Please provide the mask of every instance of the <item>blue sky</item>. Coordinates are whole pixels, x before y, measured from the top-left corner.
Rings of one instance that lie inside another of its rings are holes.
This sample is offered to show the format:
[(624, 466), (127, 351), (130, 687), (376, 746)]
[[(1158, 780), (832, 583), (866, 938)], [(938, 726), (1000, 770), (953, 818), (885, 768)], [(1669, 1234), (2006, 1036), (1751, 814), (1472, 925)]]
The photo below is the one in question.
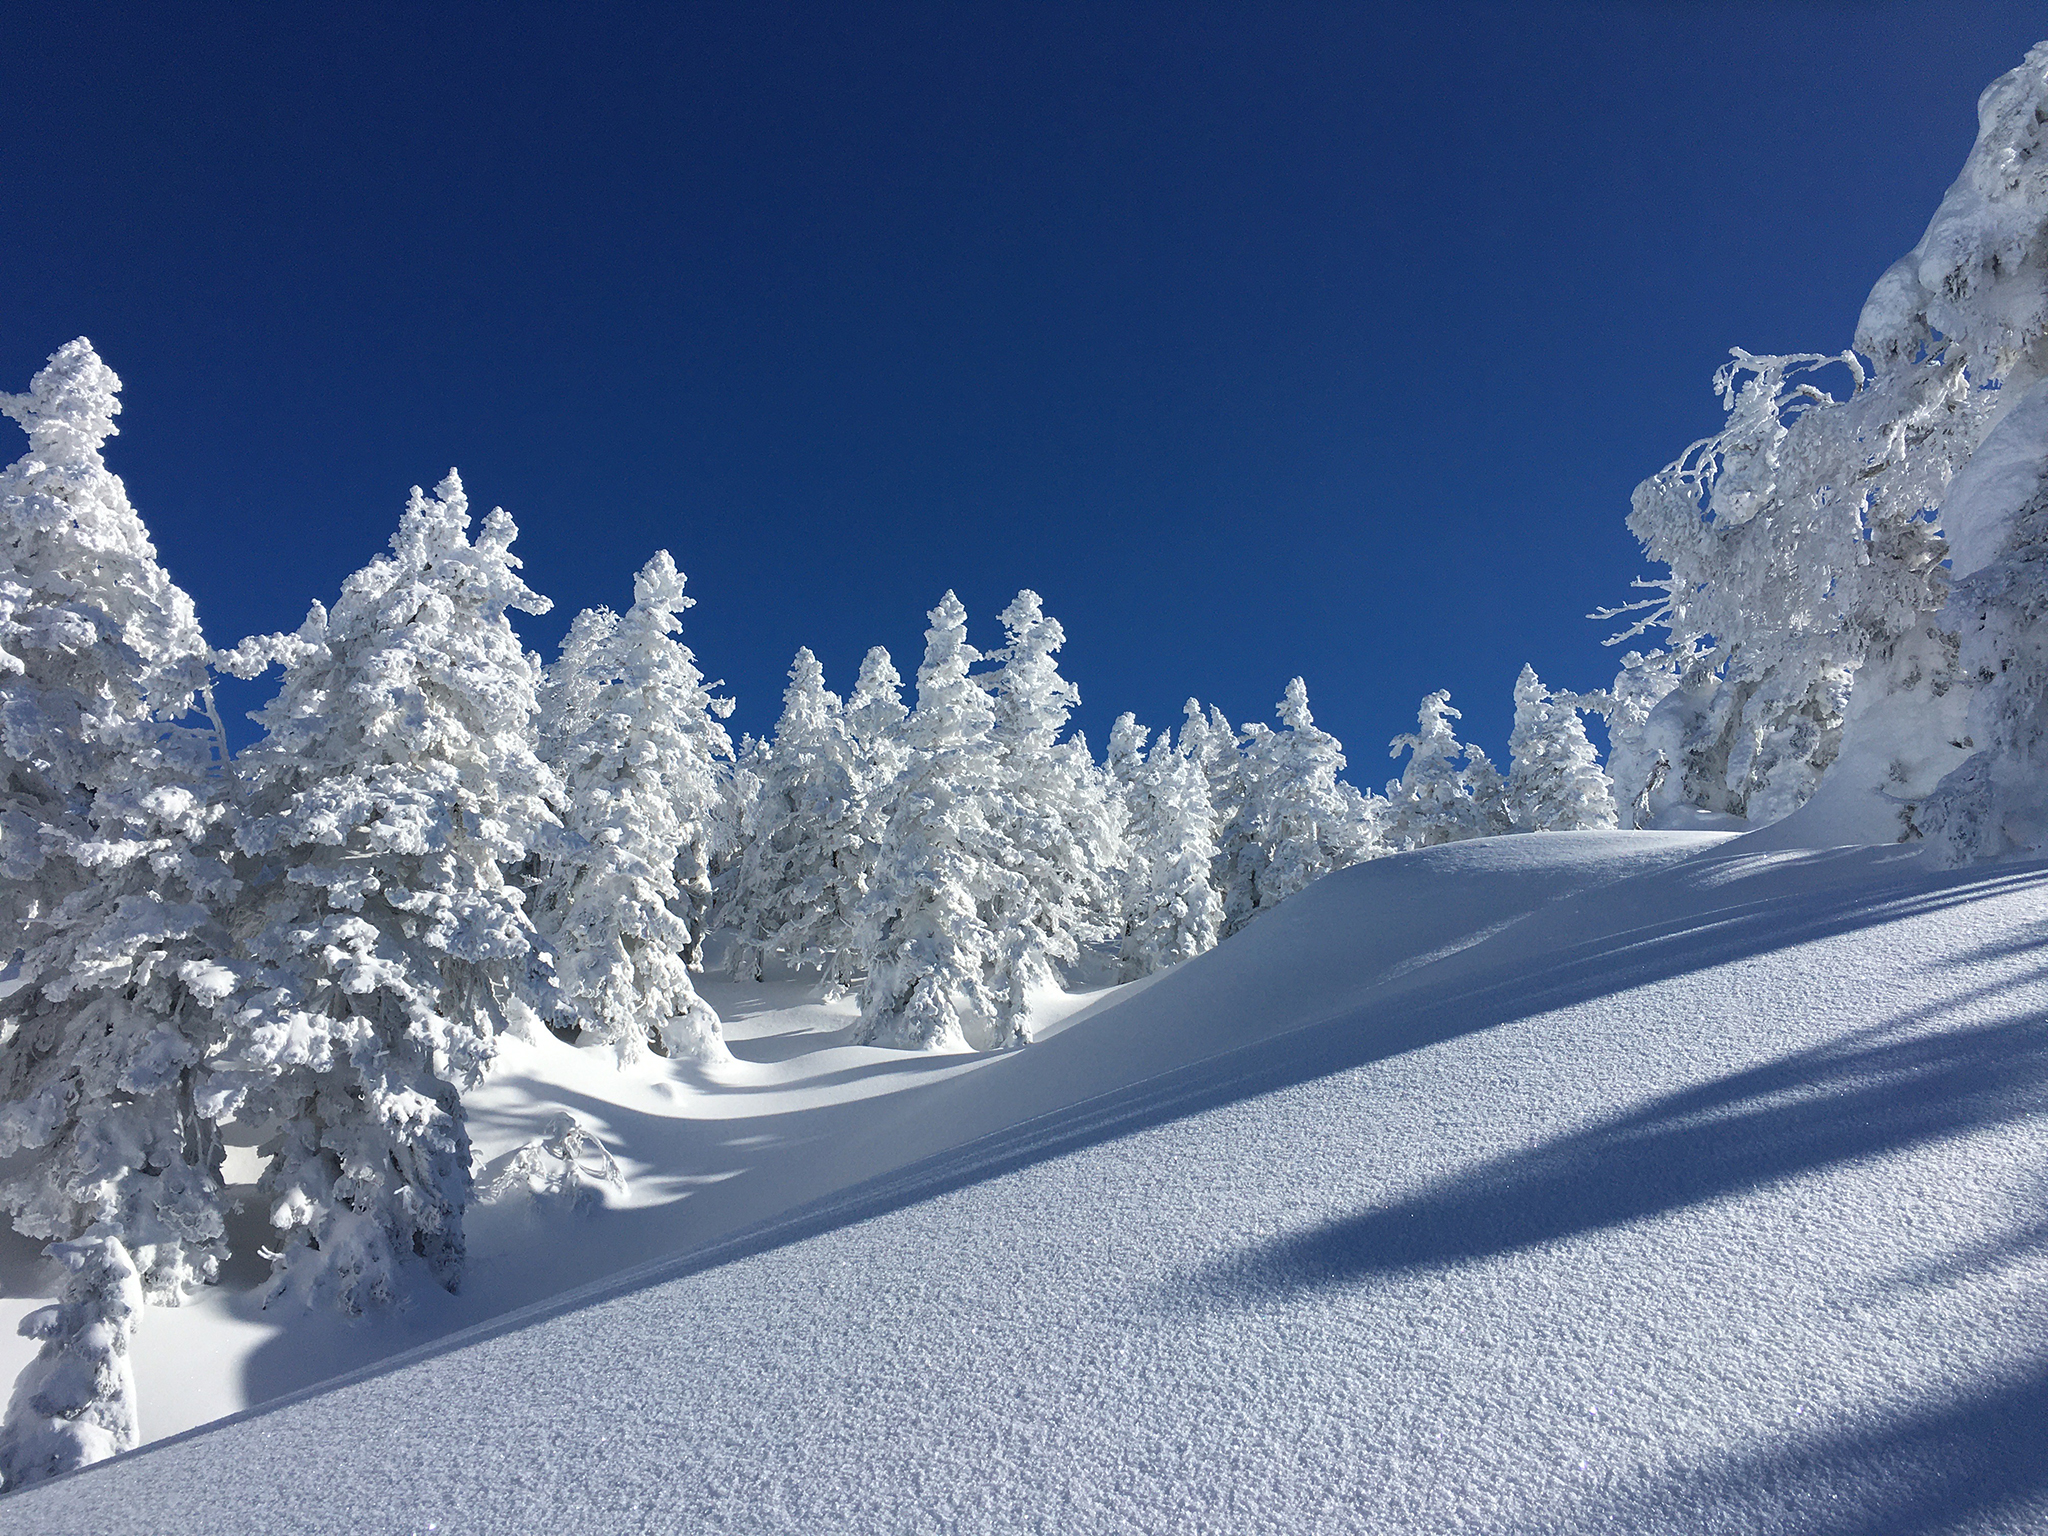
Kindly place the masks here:
[(1975, 95), (2048, 29), (2039, 4), (1752, 4), (1748, 6), (884, 5), (43, 8), (10, 18), (0, 77), (10, 128), (0, 209), (0, 387), (17, 389), (63, 340), (88, 333), (128, 385), (112, 459), (216, 643), (288, 626), (385, 544), (408, 488), (459, 464), (476, 503), (513, 511), (529, 579), (559, 606), (522, 630), (548, 656), (577, 607), (629, 601), (631, 572), (665, 545), (699, 598), (685, 638), (741, 701), (735, 728), (769, 729), (794, 648), (809, 643), (840, 690), (874, 642), (914, 672), (926, 609), (953, 586), (985, 647), (1011, 593), (1032, 585), (1064, 624), (1093, 742), (1122, 708), (1167, 725), (1188, 693), (1262, 720), (1295, 672), (1369, 785), (1424, 691), (1447, 686), (1475, 738), (1499, 755), (1522, 662), (1558, 686), (1598, 687), (1614, 669), (1589, 609), (1622, 597), (1641, 563), (1623, 524), (1630, 488), (1717, 424), (1708, 378), (1726, 352), (1841, 348), (1871, 282), (1915, 240), (1973, 140)]

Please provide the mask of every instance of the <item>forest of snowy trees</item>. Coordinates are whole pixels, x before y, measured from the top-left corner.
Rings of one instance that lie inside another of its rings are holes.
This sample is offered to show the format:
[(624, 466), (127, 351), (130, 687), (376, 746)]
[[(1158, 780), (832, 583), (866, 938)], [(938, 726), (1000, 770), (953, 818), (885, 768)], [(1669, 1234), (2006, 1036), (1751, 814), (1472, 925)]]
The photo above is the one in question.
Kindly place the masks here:
[[(148, 1302), (170, 1306), (216, 1277), (227, 1249), (223, 1127), (260, 1142), (274, 1301), (362, 1312), (421, 1284), (460, 1285), (474, 1176), (464, 1106), (503, 1037), (553, 1032), (618, 1060), (723, 1058), (720, 1020), (695, 989), (709, 941), (736, 975), (787, 967), (859, 1002), (859, 1042), (908, 1050), (1026, 1047), (1032, 997), (1083, 965), (1128, 981), (1205, 952), (1330, 870), (1456, 839), (1581, 829), (1802, 824), (1820, 841), (1921, 841), (1953, 864), (2048, 847), (2048, 142), (2048, 45), (1986, 93), (1979, 144), (1920, 245), (1878, 282), (1849, 352), (1733, 359), (1716, 378), (1728, 423), (1638, 489), (1630, 525), (1664, 573), (1617, 640), (1653, 635), (1602, 691), (1556, 692), (1522, 669), (1506, 773), (1458, 734), (1448, 694), (1422, 699), (1397, 780), (1361, 791), (1295, 677), (1267, 722), (1238, 725), (1192, 699), (1174, 731), (1119, 717), (1100, 760), (1067, 724), (1080, 694), (1059, 668), (1062, 626), (1023, 590), (976, 647), (956, 596), (938, 599), (910, 691), (886, 650), (871, 650), (844, 699), (802, 649), (771, 736), (735, 742), (681, 632), (691, 600), (668, 552), (640, 568), (629, 610), (579, 613), (551, 665), (524, 650), (508, 616), (550, 607), (522, 577), (506, 512), (474, 520), (458, 477), (410, 494), (390, 543), (295, 631), (212, 649), (101, 451), (115, 431), (119, 380), (83, 337), (61, 348), (24, 394), (0, 397), (29, 447), (0, 477), (0, 899), (12, 937), (0, 1006), (0, 1204), (62, 1267), (63, 1294), (25, 1324), (44, 1342), (0, 1428), (0, 1478), (17, 1487), (136, 1443), (126, 1345)], [(277, 674), (256, 742), (231, 756), (212, 701), (212, 678)], [(1604, 770), (1583, 721), (1601, 715), (1612, 743)]]

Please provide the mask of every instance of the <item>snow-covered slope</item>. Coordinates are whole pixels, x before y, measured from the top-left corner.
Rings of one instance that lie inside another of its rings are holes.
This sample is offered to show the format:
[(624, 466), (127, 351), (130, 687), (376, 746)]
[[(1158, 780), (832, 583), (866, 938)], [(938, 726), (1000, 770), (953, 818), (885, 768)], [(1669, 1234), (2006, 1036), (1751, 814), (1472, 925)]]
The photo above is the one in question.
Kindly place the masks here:
[[(8, 1499), (8, 1528), (25, 1531), (1230, 1530), (1997, 1530), (2048, 1528), (2048, 865), (1936, 873), (1903, 850), (1765, 851), (1697, 835), (1557, 834), (1461, 844), (1361, 865), (1320, 882), (1212, 954), (1074, 1012), (1028, 1050), (990, 1058), (906, 1058), (834, 1044), (833, 1016), (783, 1012), (776, 1033), (734, 1029), (736, 1064), (723, 1087), (630, 1082), (604, 1103), (537, 1049), (484, 1109), (508, 1127), (559, 1102), (601, 1125), (637, 1172), (636, 1206), (544, 1227), (506, 1212), (468, 1295), (422, 1333), (643, 1257), (656, 1261), (281, 1403)], [(247, 1358), (252, 1398), (297, 1384), (268, 1351), (306, 1350), (299, 1381), (334, 1362), (297, 1327)], [(547, 1255), (541, 1280), (518, 1281), (514, 1247)], [(399, 1334), (354, 1332), (358, 1356)]]

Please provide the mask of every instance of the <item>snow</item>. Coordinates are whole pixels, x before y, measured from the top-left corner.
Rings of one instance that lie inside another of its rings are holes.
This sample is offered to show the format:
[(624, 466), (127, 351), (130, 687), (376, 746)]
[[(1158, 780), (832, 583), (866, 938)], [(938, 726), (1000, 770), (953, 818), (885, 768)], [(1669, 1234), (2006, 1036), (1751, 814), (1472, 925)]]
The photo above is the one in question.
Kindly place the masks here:
[(854, 1014), (792, 983), (705, 985), (727, 1023), (731, 1065), (614, 1070), (604, 1053), (513, 1043), (472, 1109), (479, 1153), (499, 1158), (568, 1110), (619, 1157), (631, 1194), (584, 1218), (510, 1202), (477, 1210), (465, 1292), (360, 1322), (237, 1311), (234, 1277), (185, 1309), (151, 1312), (136, 1337), (145, 1436), (253, 1403), (242, 1416), (9, 1498), (9, 1528), (37, 1532), (826, 1530), (2009, 1531), (2048, 1524), (2048, 1076), (2047, 863), (1938, 871), (1906, 848), (1795, 849), (1698, 833), (1554, 833), (1464, 842), (1371, 862), (1323, 879), (1209, 954), (1122, 989), (1035, 1001), (1033, 1045), (1000, 1055), (906, 1054), (847, 1045)]

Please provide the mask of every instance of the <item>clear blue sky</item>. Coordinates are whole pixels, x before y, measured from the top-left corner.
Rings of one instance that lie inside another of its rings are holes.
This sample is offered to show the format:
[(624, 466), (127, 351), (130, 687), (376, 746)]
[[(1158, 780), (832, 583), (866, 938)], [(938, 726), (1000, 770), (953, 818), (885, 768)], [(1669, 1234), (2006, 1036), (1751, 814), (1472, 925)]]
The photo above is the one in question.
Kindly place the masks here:
[(1973, 140), (1975, 95), (2048, 29), (2039, 3), (1656, 5), (783, 5), (38, 7), (9, 15), (0, 81), (9, 130), (0, 187), (0, 387), (18, 389), (54, 347), (84, 332), (126, 381), (126, 415), (109, 454), (216, 642), (292, 625), (385, 544), (408, 488), (459, 464), (476, 502), (513, 511), (530, 580), (559, 606), (522, 629), (547, 656), (577, 607), (629, 601), (631, 572), (666, 545), (699, 597), (686, 638), (741, 700), (735, 728), (770, 728), (792, 651), (809, 643), (842, 691), (873, 642), (915, 671), (925, 610), (954, 586), (984, 646), (1009, 595), (1029, 584), (1063, 622), (1096, 749), (1120, 709), (1167, 725), (1188, 693), (1262, 720), (1295, 672), (1370, 786), (1424, 691), (1447, 686), (1483, 746), (1503, 749), (1513, 676), (1526, 659), (1557, 686), (1600, 686), (1613, 671), (1587, 610), (1622, 597), (1641, 564), (1623, 525), (1629, 490), (1719, 420), (1707, 379), (1727, 351), (1841, 348), (1871, 282), (1916, 239)]

